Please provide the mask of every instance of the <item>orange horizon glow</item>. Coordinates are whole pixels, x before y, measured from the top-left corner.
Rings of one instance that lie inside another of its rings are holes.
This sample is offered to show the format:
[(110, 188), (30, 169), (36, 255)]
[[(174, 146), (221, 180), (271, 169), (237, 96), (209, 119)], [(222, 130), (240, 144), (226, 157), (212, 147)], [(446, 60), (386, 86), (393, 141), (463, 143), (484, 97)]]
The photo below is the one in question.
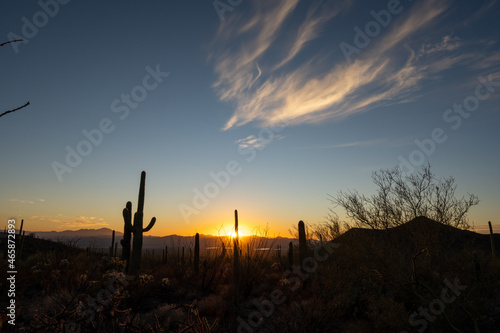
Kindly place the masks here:
[[(204, 235), (227, 237), (235, 238), (234, 221), (225, 223), (207, 222), (199, 222), (190, 224), (178, 223), (159, 223), (157, 218), (157, 222), (151, 230), (143, 235), (150, 236), (160, 237), (172, 235), (186, 236), (193, 236), (197, 233)], [(105, 228), (123, 233), (124, 230), (123, 221), (117, 218), (115, 221), (110, 221), (101, 225), (90, 225), (72, 226), (59, 223), (55, 221), (47, 223), (47, 220), (41, 221), (35, 218), (24, 218), (24, 230), (27, 232), (55, 232), (100, 229)], [(288, 228), (291, 228), (293, 223), (284, 222), (276, 224), (275, 228), (271, 228), (267, 229), (267, 225), (239, 222), (238, 237), (244, 237), (256, 235), (274, 237), (278, 236), (287, 237), (289, 236)], [(16, 227), (18, 230), (22, 218), (19, 218)], [(145, 227), (148, 224), (144, 223)]]

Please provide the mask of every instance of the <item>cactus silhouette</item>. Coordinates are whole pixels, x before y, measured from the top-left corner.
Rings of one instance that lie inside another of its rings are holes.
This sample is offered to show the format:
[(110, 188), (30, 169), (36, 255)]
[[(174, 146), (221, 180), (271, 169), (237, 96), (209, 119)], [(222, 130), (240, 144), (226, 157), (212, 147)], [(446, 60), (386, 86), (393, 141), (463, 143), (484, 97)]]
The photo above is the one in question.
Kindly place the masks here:
[(128, 251), (130, 255), (130, 238), (133, 233), (133, 243), (132, 252), (130, 260), (130, 269), (132, 274), (136, 274), (140, 268), (141, 257), (143, 238), (143, 233), (149, 231), (154, 225), (156, 221), (155, 217), (152, 218), (149, 224), (146, 228), (143, 228), (143, 213), (145, 193), (145, 184), (146, 172), (142, 170), (141, 176), (138, 201), (138, 206), (137, 211), (134, 215), (133, 226), (131, 220), (131, 210), (132, 206), (131, 202), (127, 202), (126, 207), (123, 212), (124, 222), (125, 220), (124, 236), (122, 243), (124, 255), (123, 256), (127, 261), (127, 268), (129, 267), (127, 258), (125, 252)]
[(23, 232), (23, 229), (24, 219), (22, 219), (20, 228), (18, 236), (16, 253), (17, 258), (20, 259), (22, 255), (22, 251), (24, 243), (25, 236), (25, 232)]
[(240, 270), (240, 255), (238, 237), (239, 239), (238, 230), (238, 213), (236, 209), (235, 211), (235, 236), (233, 239), (233, 249), (234, 254), (233, 258), (234, 262), (234, 273), (237, 280), (239, 278)]
[(221, 256), (220, 254), (221, 259), (225, 257), (226, 253), (226, 250), (224, 241), (221, 240), (221, 250), (222, 248), (221, 252)]
[(495, 245), (494, 241), (493, 232), (491, 221), (488, 222), (490, 234), (491, 249), (493, 258), (494, 257), (496, 257), (496, 252)]
[(184, 267), (185, 257), (185, 249), (186, 248), (182, 247), (182, 252), (181, 263), (181, 267)]
[(306, 257), (307, 255), (307, 242), (306, 238), (305, 225), (303, 221), (299, 221), (298, 225), (299, 239), (299, 254), (300, 262), (301, 264)]
[(125, 272), (128, 272), (130, 264), (131, 245), (132, 235), (131, 218), (132, 204), (130, 201), (126, 203), (126, 207), (123, 209), (124, 227), (124, 232), (122, 240), (120, 242), (122, 246), (122, 260), (126, 262)]
[(112, 257), (113, 257), (115, 245), (114, 242), (115, 244), (115, 230), (113, 230), (112, 233), (112, 240), (111, 245), (109, 249), (109, 256)]
[(288, 257), (288, 261), (289, 267), (290, 269), (293, 265), (293, 246), (292, 242), (289, 242)]
[(199, 248), (200, 250), (199, 243), (199, 233), (196, 233), (195, 238), (194, 257), (193, 263), (194, 265), (194, 273), (197, 274), (198, 274), (199, 264)]
[(245, 244), (247, 245), (247, 260), (249, 264), (250, 261), (250, 247), (249, 243)]
[(19, 246), (21, 241), (22, 233), (23, 229), (24, 219), (22, 219), (21, 224), (18, 235), (17, 234), (18, 239), (17, 242), (17, 246)]

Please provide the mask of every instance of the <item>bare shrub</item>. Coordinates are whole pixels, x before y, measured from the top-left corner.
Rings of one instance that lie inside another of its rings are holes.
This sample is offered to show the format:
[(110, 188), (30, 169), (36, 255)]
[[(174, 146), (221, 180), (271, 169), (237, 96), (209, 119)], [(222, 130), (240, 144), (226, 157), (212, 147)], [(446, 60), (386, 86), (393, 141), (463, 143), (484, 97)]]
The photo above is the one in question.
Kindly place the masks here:
[(345, 209), (347, 216), (352, 219), (357, 226), (378, 229), (384, 229), (397, 226), (420, 216), (425, 216), (443, 224), (467, 230), (470, 226), (467, 214), (470, 208), (479, 203), (478, 197), (473, 194), (459, 198), (455, 197), (456, 186), (454, 177), (442, 178), (438, 179), (431, 171), (429, 163), (416, 173), (406, 174), (398, 167), (374, 172), (371, 177), (378, 188), (377, 193), (369, 197), (359, 193), (355, 190), (341, 191), (336, 197), (330, 196), (332, 203)]

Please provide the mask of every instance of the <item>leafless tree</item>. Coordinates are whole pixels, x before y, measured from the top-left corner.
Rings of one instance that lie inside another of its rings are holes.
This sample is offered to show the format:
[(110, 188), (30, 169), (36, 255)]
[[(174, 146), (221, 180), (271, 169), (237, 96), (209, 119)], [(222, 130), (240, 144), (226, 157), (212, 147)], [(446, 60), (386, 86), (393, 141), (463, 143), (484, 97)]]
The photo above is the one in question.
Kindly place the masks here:
[[(24, 104), (24, 105), (11, 110), (6, 111), (0, 114), (0, 117), (4, 116), (9, 113), (14, 112), (23, 108), (27, 107), (30, 103), (29, 100), (28, 102)], [(13, 40), (5, 42), (0, 44), (0, 47), (4, 46), (11, 43), (19, 42), (24, 41), (21, 39), (17, 39), (19, 40)]]
[(325, 242), (332, 241), (350, 229), (350, 225), (346, 222), (340, 220), (338, 216), (335, 212), (331, 211), (331, 213), (326, 217), (326, 221), (316, 223), (311, 225), (310, 229), (312, 235), (315, 239), (325, 241)]
[(431, 171), (431, 166), (428, 164), (416, 173), (405, 175), (399, 167), (379, 171), (372, 174), (373, 181), (378, 187), (376, 194), (368, 197), (354, 190), (340, 191), (336, 197), (330, 196), (330, 200), (334, 205), (344, 208), (348, 217), (359, 227), (367, 227), (375, 229), (384, 229), (397, 226), (419, 216), (425, 216), (441, 223), (467, 230), (470, 226), (467, 215), (470, 208), (479, 203), (478, 197), (473, 194), (459, 198), (455, 197), (456, 186), (454, 177), (437, 179)]

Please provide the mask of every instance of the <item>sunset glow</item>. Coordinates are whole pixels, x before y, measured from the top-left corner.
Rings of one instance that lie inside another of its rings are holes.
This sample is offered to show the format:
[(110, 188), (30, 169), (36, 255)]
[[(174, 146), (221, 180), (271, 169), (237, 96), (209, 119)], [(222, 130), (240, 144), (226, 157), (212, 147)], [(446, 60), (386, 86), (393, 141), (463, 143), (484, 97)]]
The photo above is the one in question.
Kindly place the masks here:
[[(0, 5), (3, 33), (0, 43), (17, 40), (0, 47), (3, 86), (0, 113), (31, 103), (0, 118), (1, 177), (0, 182), (0, 218), (5, 225), (10, 218), (24, 219), (26, 231), (101, 229), (124, 230), (122, 211), (129, 200), (136, 212), (140, 173), (146, 171), (145, 224), (154, 216), (158, 220), (148, 235), (162, 236), (172, 234), (191, 236), (196, 232), (217, 235), (221, 226), (231, 235), (234, 208), (241, 213), (240, 236), (250, 235), (255, 227), (269, 227), (270, 235), (288, 236), (288, 230), (300, 220), (311, 223), (322, 222), (332, 209), (343, 218), (346, 214), (327, 199), (342, 190), (354, 189), (369, 196), (374, 190), (370, 175), (375, 171), (399, 166), (411, 172), (429, 161), (438, 177), (455, 177), (459, 194), (476, 193), (481, 203), (470, 211), (470, 221), (480, 230), (487, 231), (486, 224), (490, 219), (496, 227), (500, 216), (498, 164), (500, 77), (499, 1), (347, 1), (251, 0), (214, 8), (214, 1), (198, 2), (195, 7), (186, 2), (65, 3), (52, 15), (44, 14), (45, 2), (4, 2)], [(32, 23), (46, 16), (47, 22)]]

